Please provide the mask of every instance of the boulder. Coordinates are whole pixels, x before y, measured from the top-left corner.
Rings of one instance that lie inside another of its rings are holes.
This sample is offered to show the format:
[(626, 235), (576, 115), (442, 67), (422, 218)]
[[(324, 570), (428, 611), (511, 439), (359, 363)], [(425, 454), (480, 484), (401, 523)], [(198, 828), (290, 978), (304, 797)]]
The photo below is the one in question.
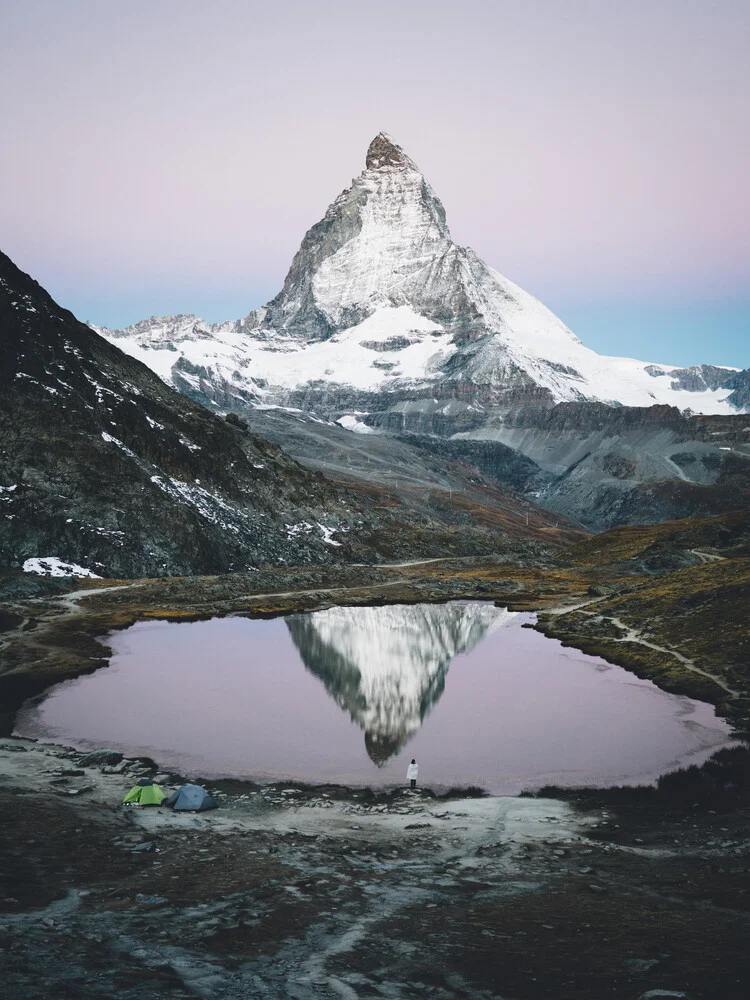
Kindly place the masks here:
[(85, 755), (79, 762), (80, 766), (84, 767), (106, 765), (117, 765), (123, 758), (123, 754), (117, 751), (105, 748), (98, 748), (93, 751)]
[(689, 1000), (688, 994), (682, 991), (676, 991), (659, 989), (655, 989), (645, 992), (639, 996), (638, 1000), (670, 1000), (670, 998), (684, 1000)]

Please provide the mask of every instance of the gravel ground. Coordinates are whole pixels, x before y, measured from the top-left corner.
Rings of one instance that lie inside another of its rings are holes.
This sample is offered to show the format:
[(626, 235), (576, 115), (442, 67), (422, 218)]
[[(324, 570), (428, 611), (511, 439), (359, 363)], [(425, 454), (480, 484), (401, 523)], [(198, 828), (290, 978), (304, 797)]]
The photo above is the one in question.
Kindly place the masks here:
[(748, 984), (748, 830), (746, 809), (673, 811), (665, 819), (644, 806), (622, 808), (593, 798), (585, 810), (574, 798), (434, 796), (429, 790), (369, 790), (214, 782), (210, 787), (221, 805), (214, 813), (176, 815), (165, 809), (121, 807), (121, 796), (139, 775), (150, 774), (172, 789), (180, 776), (160, 774), (149, 761), (122, 761), (114, 765), (82, 765), (83, 755), (66, 748), (7, 738), (0, 740), (0, 854), (0, 996), (17, 999), (102, 997), (339, 998), (639, 998), (659, 989), (694, 998), (745, 998)]

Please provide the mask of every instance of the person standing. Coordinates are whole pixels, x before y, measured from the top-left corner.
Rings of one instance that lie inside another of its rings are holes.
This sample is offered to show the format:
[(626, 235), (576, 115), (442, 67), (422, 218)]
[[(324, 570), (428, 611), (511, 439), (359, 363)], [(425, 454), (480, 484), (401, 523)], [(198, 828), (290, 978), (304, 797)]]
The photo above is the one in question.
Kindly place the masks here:
[(419, 769), (416, 759), (413, 758), (407, 768), (407, 778), (410, 782), (410, 788), (415, 790), (416, 786)]

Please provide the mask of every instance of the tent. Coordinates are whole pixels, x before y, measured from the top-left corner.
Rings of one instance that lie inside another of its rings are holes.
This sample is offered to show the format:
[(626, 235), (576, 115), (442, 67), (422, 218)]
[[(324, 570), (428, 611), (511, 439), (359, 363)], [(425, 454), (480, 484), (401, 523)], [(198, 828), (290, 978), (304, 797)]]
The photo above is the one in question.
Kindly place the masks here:
[(200, 811), (217, 808), (217, 803), (202, 787), (194, 784), (186, 784), (177, 790), (163, 803), (177, 811)]
[(123, 799), (123, 804), (131, 804), (143, 806), (161, 805), (166, 796), (160, 786), (150, 779), (141, 779), (131, 789)]

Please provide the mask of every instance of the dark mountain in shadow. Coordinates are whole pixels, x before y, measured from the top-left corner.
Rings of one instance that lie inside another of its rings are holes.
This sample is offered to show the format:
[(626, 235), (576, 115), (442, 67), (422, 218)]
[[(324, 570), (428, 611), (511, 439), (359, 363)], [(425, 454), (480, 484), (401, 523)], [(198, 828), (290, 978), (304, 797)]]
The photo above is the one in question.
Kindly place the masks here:
[(144, 365), (119, 351), (55, 302), (33, 279), (19, 270), (6, 255), (0, 254), (0, 565), (17, 568), (30, 559), (57, 559), (78, 565), (100, 576), (130, 577), (251, 570), (257, 565), (339, 561), (378, 557), (371, 539), (383, 522), (357, 504), (352, 495), (303, 468), (277, 447), (250, 433), (242, 420), (223, 420), (168, 387)]

